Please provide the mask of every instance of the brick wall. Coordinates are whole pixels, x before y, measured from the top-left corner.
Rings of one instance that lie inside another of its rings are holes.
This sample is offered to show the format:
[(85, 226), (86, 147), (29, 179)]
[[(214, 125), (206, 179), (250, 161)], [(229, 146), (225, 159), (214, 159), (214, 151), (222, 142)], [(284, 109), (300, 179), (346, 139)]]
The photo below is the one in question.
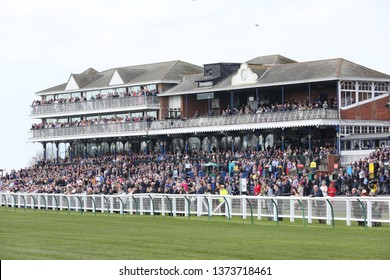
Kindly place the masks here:
[(384, 95), (384, 97), (375, 101), (370, 102), (362, 105), (357, 106), (347, 110), (341, 110), (340, 114), (342, 119), (346, 119), (367, 120), (377, 120), (390, 121), (390, 108), (385, 107), (389, 99), (387, 95)]

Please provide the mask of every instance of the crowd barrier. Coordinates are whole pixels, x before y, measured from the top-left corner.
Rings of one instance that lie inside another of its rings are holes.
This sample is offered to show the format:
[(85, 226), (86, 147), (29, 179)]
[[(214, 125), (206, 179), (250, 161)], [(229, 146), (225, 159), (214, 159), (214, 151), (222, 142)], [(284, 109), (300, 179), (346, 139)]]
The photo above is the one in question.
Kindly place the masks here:
[(255, 196), (245, 196), (193, 195), (156, 194), (152, 193), (125, 195), (95, 195), (75, 194), (71, 195), (38, 193), (0, 193), (0, 201), (2, 207), (10, 208), (39, 209), (61, 211), (93, 212), (112, 213), (138, 215), (186, 216), (189, 220), (193, 216), (205, 216), (210, 219), (214, 216), (225, 216), (229, 221), (233, 218), (251, 219), (253, 224), (254, 219), (261, 220), (266, 219), (278, 222), (301, 222), (305, 225), (319, 222), (335, 226), (335, 221), (345, 221), (346, 225), (350, 226), (355, 222), (366, 227), (379, 226), (385, 224), (390, 225), (390, 197), (328, 197), (320, 198), (285, 196), (279, 197)]

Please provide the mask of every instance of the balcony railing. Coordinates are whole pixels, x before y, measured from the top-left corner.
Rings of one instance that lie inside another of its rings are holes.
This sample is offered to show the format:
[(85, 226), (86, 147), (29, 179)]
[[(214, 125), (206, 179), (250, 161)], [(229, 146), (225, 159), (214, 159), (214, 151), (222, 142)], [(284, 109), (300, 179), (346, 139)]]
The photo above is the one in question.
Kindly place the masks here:
[(135, 131), (139, 132), (147, 130), (147, 126), (150, 122), (143, 121), (141, 122), (132, 122), (109, 124), (100, 124), (84, 126), (74, 126), (53, 128), (49, 128), (32, 130), (32, 139), (46, 138), (51, 137), (57, 138), (79, 136), (81, 136), (96, 135), (94, 136), (126, 133), (130, 133)]
[(171, 120), (157, 121), (152, 123), (150, 129), (153, 130), (177, 128), (202, 127), (205, 126), (214, 126), (235, 125), (257, 123), (282, 122), (301, 120), (320, 119), (338, 119), (337, 110), (333, 109), (312, 109), (314, 110), (296, 111), (290, 111), (276, 112), (252, 114), (212, 117), (205, 117), (193, 118), (186, 120)]
[(33, 129), (31, 138), (37, 140), (44, 138), (63, 138), (78, 136), (92, 136), (107, 135), (107, 136), (127, 133), (130, 135), (135, 132), (143, 132), (155, 130), (165, 130), (179, 128), (190, 128), (216, 126), (222, 128), (226, 125), (237, 125), (257, 123), (284, 122), (300, 120), (321, 119), (337, 119), (337, 110), (331, 109), (315, 109), (304, 111), (288, 111), (256, 114), (223, 116), (201, 117), (184, 120), (180, 119), (176, 120), (172, 119), (166, 120), (150, 121), (130, 122), (107, 124), (100, 124), (84, 126), (74, 126), (53, 128)]
[(84, 113), (90, 111), (105, 109), (122, 108), (141, 106), (159, 105), (159, 101), (157, 96), (140, 96), (136, 97), (120, 97), (104, 99), (64, 103), (57, 103), (37, 105), (32, 107), (31, 115), (36, 116), (47, 114), (67, 113), (80, 111)]

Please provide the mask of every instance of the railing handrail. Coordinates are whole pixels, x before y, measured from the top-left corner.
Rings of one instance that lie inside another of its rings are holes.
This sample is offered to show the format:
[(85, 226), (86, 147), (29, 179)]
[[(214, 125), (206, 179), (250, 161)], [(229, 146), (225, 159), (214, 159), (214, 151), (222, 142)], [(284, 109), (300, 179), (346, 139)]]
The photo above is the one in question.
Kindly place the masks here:
[[(104, 195), (71, 194), (25, 193), (13, 193), (5, 192), (0, 195), (0, 205), (5, 207), (24, 208), (52, 210), (69, 210), (69, 207), (75, 210), (104, 212), (105, 208), (104, 200), (111, 204), (110, 212), (127, 213), (132, 214), (136, 213), (145, 214), (160, 213), (163, 215), (175, 215), (179, 213), (190, 215), (200, 215), (209, 216), (211, 212), (214, 215), (227, 215), (227, 217), (247, 217), (246, 207), (242, 207), (241, 203), (247, 203), (248, 200), (259, 205), (274, 201), (283, 201), (283, 203), (276, 203), (276, 211), (280, 208), (284, 211), (279, 211), (279, 217), (289, 217), (292, 222), (296, 219), (302, 218), (301, 212), (288, 205), (288, 201), (292, 204), (298, 199), (303, 203), (310, 206), (304, 209), (307, 211), (308, 223), (311, 224), (313, 219), (324, 219), (330, 215), (329, 208), (325, 206), (328, 199), (332, 205), (338, 205), (338, 210), (337, 215), (334, 220), (346, 221), (346, 225), (351, 225), (352, 220), (360, 222), (363, 220), (363, 215), (356, 217), (351, 216), (352, 209), (348, 206), (353, 202), (361, 201), (370, 211), (367, 211), (367, 223), (368, 227), (372, 226), (373, 222), (386, 223), (390, 223), (389, 207), (390, 203), (390, 196), (384, 197), (323, 197), (269, 196), (242, 196), (201, 194), (158, 194), (154, 193), (136, 194)], [(219, 203), (222, 198), (226, 204), (225, 213), (215, 213), (203, 207), (203, 201), (205, 197)], [(383, 213), (379, 216), (375, 216), (373, 209), (376, 207), (374, 203), (382, 203), (387, 206), (382, 208)], [(259, 220), (264, 217), (274, 217), (274, 213), (266, 213), (259, 211), (255, 214)], [(324, 201), (322, 205), (324, 213), (319, 216), (315, 213), (314, 208), (319, 207), (318, 201)], [(164, 206), (165, 200), (173, 201), (172, 205), (174, 210)], [(14, 199), (7, 199), (7, 195), (15, 197)], [(88, 202), (92, 197), (96, 203)], [(317, 202), (317, 207), (313, 206), (315, 201)], [(120, 205), (117, 198), (121, 199)], [(67, 201), (66, 205), (63, 200)], [(22, 197), (26, 198), (22, 201)]]
[(110, 108), (119, 108), (131, 106), (156, 105), (160, 104), (157, 95), (144, 95), (142, 96), (137, 96), (115, 97), (103, 99), (88, 100), (71, 102), (31, 105), (31, 114), (36, 115), (58, 113), (63, 113), (79, 111), (97, 110), (101, 109)]
[(135, 131), (148, 131), (169, 129), (176, 128), (191, 128), (200, 127), (219, 126), (239, 124), (263, 123), (274, 122), (280, 122), (320, 118), (331, 119), (337, 118), (337, 110), (331, 109), (314, 109), (305, 111), (286, 111), (266, 113), (242, 115), (222, 116), (216, 116), (200, 117), (185, 119), (170, 119), (150, 121), (146, 120), (135, 122), (134, 121), (108, 124), (93, 124), (82, 126), (72, 126), (62, 127), (42, 128), (32, 129), (33, 138), (37, 138), (55, 136), (84, 135), (130, 132)]

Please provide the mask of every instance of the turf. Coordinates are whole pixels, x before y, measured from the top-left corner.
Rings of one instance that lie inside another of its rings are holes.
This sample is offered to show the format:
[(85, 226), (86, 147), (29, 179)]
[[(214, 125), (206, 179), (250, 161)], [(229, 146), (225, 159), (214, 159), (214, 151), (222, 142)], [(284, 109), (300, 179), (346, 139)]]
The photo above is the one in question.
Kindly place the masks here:
[(344, 222), (337, 222), (335, 227), (314, 223), (303, 226), (302, 220), (291, 223), (287, 221), (276, 223), (272, 221), (264, 220), (253, 222), (234, 217), (229, 224), (227, 218), (219, 217), (190, 217), (146, 216), (94, 213), (87, 213), (59, 211), (26, 210), (0, 207), (0, 260), (20, 259), (25, 260), (31, 259), (88, 260), (101, 259), (114, 260), (118, 259), (141, 260), (163, 259), (168, 260), (179, 259), (190, 260), (194, 259), (215, 260), (245, 259), (308, 260), (324, 260), (343, 259), (347, 260), (364, 259), (390, 259), (390, 227), (387, 223), (381, 227), (366, 228), (355, 225), (347, 227)]

